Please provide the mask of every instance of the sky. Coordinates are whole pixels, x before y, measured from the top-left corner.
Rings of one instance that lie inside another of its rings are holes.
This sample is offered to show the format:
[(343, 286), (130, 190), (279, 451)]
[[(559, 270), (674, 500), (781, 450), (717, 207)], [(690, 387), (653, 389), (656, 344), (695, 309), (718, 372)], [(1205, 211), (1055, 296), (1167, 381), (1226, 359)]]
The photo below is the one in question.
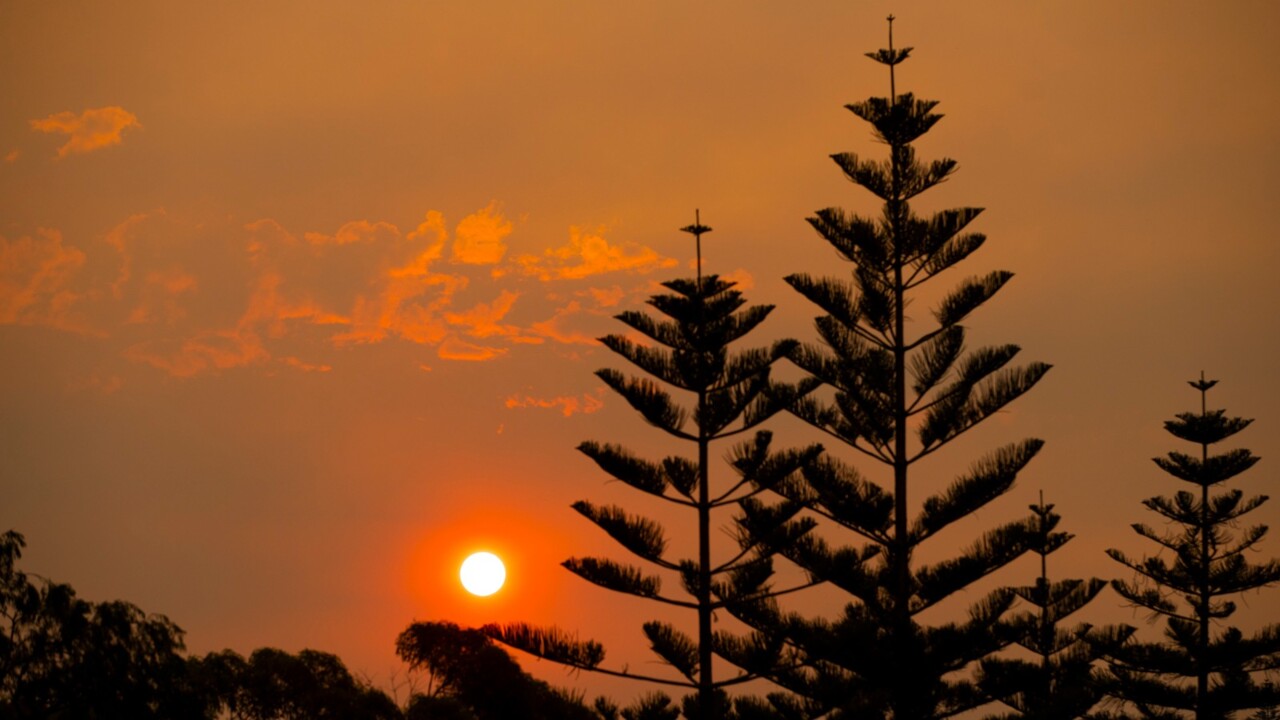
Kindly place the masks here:
[[(1140, 500), (1179, 489), (1149, 459), (1181, 447), (1161, 423), (1200, 402), (1185, 382), (1202, 372), (1221, 381), (1209, 404), (1257, 420), (1236, 442), (1264, 458), (1237, 486), (1253, 494), (1275, 487), (1280, 428), (1280, 253), (1273, 210), (1280, 183), (1280, 6), (1266, 2), (808, 2), (385, 2), (0, 2), (0, 526), (26, 535), (25, 569), (72, 585), (88, 600), (125, 599), (181, 625), (190, 651), (322, 648), (384, 686), (400, 667), (393, 639), (413, 620), (550, 623), (605, 642), (612, 664), (654, 670), (639, 625), (652, 617), (689, 620), (589, 585), (558, 566), (568, 556), (627, 557), (569, 504), (619, 503), (667, 522), (675, 547), (692, 539), (691, 519), (670, 515), (606, 476), (574, 448), (585, 439), (620, 443), (653, 457), (682, 450), (648, 427), (592, 374), (625, 363), (596, 342), (667, 280), (692, 274), (693, 245), (679, 229), (702, 213), (705, 269), (736, 280), (750, 302), (777, 306), (746, 346), (788, 336), (812, 343), (815, 308), (782, 282), (787, 273), (847, 274), (850, 269), (804, 220), (828, 205), (876, 215), (875, 198), (844, 180), (830, 154), (883, 152), (844, 104), (889, 92), (886, 72), (862, 54), (886, 45), (885, 15), (896, 13), (895, 43), (916, 48), (897, 76), (898, 88), (938, 101), (945, 118), (917, 145), (922, 157), (955, 157), (959, 172), (915, 203), (922, 212), (965, 205), (987, 208), (975, 225), (989, 240), (951, 279), (1006, 268), (1017, 276), (970, 320), (972, 344), (1014, 343), (1055, 368), (1031, 392), (921, 470), (921, 491), (940, 487), (986, 450), (1030, 435), (1048, 442), (1008, 495), (953, 530), (951, 548), (1024, 511), (1042, 490), (1078, 537), (1052, 559), (1063, 576), (1125, 576), (1102, 551), (1154, 552), (1128, 525), (1152, 519)], [(484, 548), (508, 558), (508, 587), (483, 601), (463, 595), (455, 574), (463, 555)], [(552, 683), (625, 699), (646, 689), (525, 661)], [(1108, 590), (1087, 612), (1153, 629)], [(1241, 625), (1277, 616), (1280, 594), (1246, 597)], [(779, 417), (770, 426), (792, 445), (816, 440), (795, 418)], [(794, 601), (806, 612), (832, 614), (843, 599), (820, 592)], [(1028, 582), (1036, 569), (1028, 557), (996, 576), (1002, 585)], [(1280, 525), (1280, 502), (1255, 512), (1257, 522)], [(1280, 556), (1271, 537), (1258, 558)]]

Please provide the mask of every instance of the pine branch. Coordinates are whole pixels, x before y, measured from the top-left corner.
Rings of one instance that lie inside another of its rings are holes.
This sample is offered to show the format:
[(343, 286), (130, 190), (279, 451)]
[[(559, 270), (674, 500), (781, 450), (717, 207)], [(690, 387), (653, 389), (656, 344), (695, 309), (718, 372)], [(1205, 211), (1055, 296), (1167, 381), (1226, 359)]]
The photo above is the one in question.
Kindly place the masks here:
[(958, 557), (920, 568), (915, 574), (917, 589), (911, 605), (912, 615), (916, 614), (1002, 567), (1018, 557), (1026, 551), (1033, 528), (1032, 521), (1022, 520), (1009, 523), (986, 532)]
[(698, 647), (688, 636), (665, 623), (653, 621), (644, 624), (643, 629), (650, 642), (651, 649), (665, 662), (670, 665), (691, 682), (695, 682), (698, 674)]
[(696, 608), (696, 604), (660, 596), (661, 580), (655, 576), (646, 576), (636, 567), (622, 565), (610, 560), (598, 558), (587, 557), (585, 558), (571, 558), (563, 562), (562, 566), (587, 581), (609, 590), (646, 598), (681, 607)]
[(1017, 475), (1045, 444), (1040, 439), (1029, 439), (1008, 445), (986, 456), (973, 465), (969, 472), (959, 478), (943, 492), (926, 499), (921, 513), (917, 516), (911, 532), (911, 542), (916, 545), (959, 519), (977, 511), (1012, 487)]
[(675, 565), (664, 560), (662, 556), (666, 548), (666, 540), (661, 526), (654, 521), (641, 517), (627, 514), (625, 510), (617, 506), (598, 507), (586, 501), (579, 501), (573, 504), (573, 509), (588, 518), (632, 553), (658, 565), (670, 569), (676, 569)]
[(609, 369), (601, 369), (596, 372), (597, 376), (619, 394), (651, 424), (675, 436), (688, 440), (696, 440), (695, 436), (682, 431), (687, 413), (672, 402), (670, 396), (652, 381), (640, 378), (627, 378), (615, 370)]

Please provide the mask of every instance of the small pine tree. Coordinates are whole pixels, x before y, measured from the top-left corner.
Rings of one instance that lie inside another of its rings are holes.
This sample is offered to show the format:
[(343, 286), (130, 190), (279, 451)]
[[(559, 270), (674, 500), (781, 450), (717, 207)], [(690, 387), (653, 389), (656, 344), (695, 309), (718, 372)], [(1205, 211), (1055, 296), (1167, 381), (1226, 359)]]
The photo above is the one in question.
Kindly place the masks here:
[(982, 662), (979, 682), (986, 692), (1017, 712), (1009, 716), (1038, 720), (1070, 720), (1084, 715), (1100, 701), (1104, 693), (1101, 672), (1093, 666), (1098, 654), (1089, 638), (1092, 627), (1086, 623), (1065, 629), (1060, 623), (1092, 601), (1108, 583), (1098, 578), (1051, 581), (1048, 574), (1048, 556), (1067, 543), (1074, 535), (1054, 530), (1060, 521), (1051, 504), (1044, 504), (1042, 492), (1040, 502), (1030, 507), (1036, 518), (1031, 551), (1040, 557), (1040, 574), (1034, 585), (1014, 588), (1015, 595), (1034, 609), (1017, 617), (1014, 623), (1020, 630), (1015, 643), (1034, 655), (1035, 662), (1011, 658), (990, 658)]
[(1264, 538), (1268, 527), (1259, 524), (1236, 532), (1237, 520), (1262, 505), (1268, 498), (1262, 495), (1246, 498), (1241, 489), (1221, 490), (1221, 486), (1253, 466), (1259, 458), (1243, 447), (1211, 456), (1209, 448), (1245, 429), (1253, 420), (1226, 416), (1224, 410), (1207, 410), (1207, 393), (1218, 381), (1202, 378), (1188, 383), (1201, 393), (1201, 412), (1182, 413), (1164, 424), (1167, 431), (1179, 439), (1199, 445), (1199, 457), (1175, 451), (1153, 460), (1161, 469), (1194, 489), (1146, 499), (1143, 505), (1163, 517), (1170, 528), (1162, 532), (1144, 523), (1134, 523), (1133, 530), (1171, 553), (1171, 557), (1151, 556), (1135, 559), (1113, 548), (1107, 554), (1134, 572), (1134, 581), (1114, 580), (1112, 585), (1126, 600), (1165, 621), (1165, 642), (1108, 642), (1107, 657), (1114, 680), (1111, 694), (1135, 707), (1141, 716), (1217, 720), (1231, 718), (1236, 711), (1263, 708), (1280, 702), (1280, 693), (1271, 685), (1257, 682), (1255, 674), (1280, 668), (1280, 624), (1267, 625), (1251, 638), (1234, 627), (1221, 628), (1221, 623), (1237, 609), (1230, 597), (1280, 581), (1280, 562), (1250, 563), (1245, 555)]
[(947, 179), (956, 168), (955, 160), (920, 161), (911, 145), (940, 119), (935, 102), (896, 92), (894, 70), (911, 52), (893, 47), (891, 16), (889, 48), (867, 55), (889, 69), (890, 96), (849, 105), (848, 109), (873, 127), (875, 139), (888, 146), (888, 159), (879, 163), (847, 152), (832, 156), (848, 178), (884, 202), (879, 218), (862, 217), (834, 207), (822, 210), (808, 221), (853, 267), (851, 280), (792, 275), (786, 281), (826, 313), (815, 322), (823, 345), (805, 346), (791, 356), (794, 362), (832, 391), (831, 396), (806, 398), (792, 412), (892, 474), (892, 485), (884, 488), (832, 457), (805, 470), (807, 489), (791, 499), (812, 504), (815, 513), (866, 541), (862, 547), (831, 548), (823, 539), (808, 534), (787, 555), (816, 579), (830, 582), (855, 598), (835, 620), (805, 620), (763, 603), (742, 619), (757, 628), (787, 623), (789, 639), (811, 663), (804, 672), (772, 674), (775, 681), (840, 712), (832, 717), (890, 717), (900, 720), (946, 717), (983, 704), (987, 699), (978, 686), (956, 674), (1009, 643), (1000, 621), (1015, 599), (1011, 590), (998, 590), (973, 605), (966, 620), (932, 627), (918, 622), (918, 616), (1025, 553), (1034, 521), (1026, 517), (991, 529), (957, 556), (927, 566), (916, 554), (944, 529), (1002, 496), (1043, 444), (1038, 438), (1012, 443), (984, 457), (946, 488), (926, 497), (917, 512), (911, 502), (921, 491), (917, 472), (922, 462), (1029, 390), (1050, 369), (1046, 363), (1010, 366), (1019, 349), (1015, 344), (966, 350), (964, 321), (1003, 287), (1013, 274), (1001, 271), (964, 280), (939, 303), (928, 325), (909, 323), (908, 306), (924, 286), (980, 248), (986, 237), (964, 231), (982, 210), (962, 207), (921, 217), (910, 206), (914, 198)]
[[(611, 368), (596, 374), (654, 426), (695, 447), (695, 457), (670, 456), (658, 463), (641, 459), (619, 445), (585, 442), (578, 448), (610, 476), (692, 514), (698, 538), (694, 556), (685, 559), (671, 558), (662, 525), (616, 506), (600, 507), (582, 500), (572, 506), (632, 553), (651, 565), (678, 576), (688, 599), (663, 593), (660, 576), (603, 558), (570, 558), (563, 566), (583, 578), (606, 589), (694, 611), (697, 631), (692, 637), (670, 624), (653, 620), (642, 627), (655, 653), (682, 677), (673, 679), (603, 668), (604, 650), (598, 643), (577, 641), (558, 629), (537, 629), (521, 624), (485, 627), (490, 636), (520, 650), (576, 668), (696, 690), (683, 704), (686, 717), (723, 719), (731, 713), (724, 688), (757, 677), (739, 670), (728, 676), (713, 672), (713, 656), (727, 653), (780, 660), (784, 641), (778, 633), (756, 632), (745, 639), (711, 631), (714, 613), (795, 589), (772, 589), (772, 556), (814, 525), (794, 518), (804, 507), (794, 502), (767, 504), (756, 496), (783, 483), (794, 483), (798, 470), (821, 452), (821, 447), (772, 452), (770, 432), (761, 430), (734, 448), (731, 456), (736, 477), (722, 483), (712, 483), (709, 457), (712, 443), (749, 432), (790, 403), (811, 384), (788, 389), (769, 380), (772, 364), (795, 348), (795, 341), (779, 341), (766, 348), (732, 351), (728, 347), (765, 321), (773, 306), (743, 307), (746, 302), (730, 281), (701, 274), (701, 235), (711, 230), (697, 222), (683, 230), (696, 236), (698, 252), (698, 277), (664, 282), (670, 293), (654, 295), (648, 303), (667, 319), (629, 310), (616, 317), (655, 344), (643, 345), (620, 335), (604, 336), (602, 343), (662, 383), (694, 395), (692, 412), (678, 405), (664, 386), (647, 377), (629, 377)], [(737, 547), (716, 554), (711, 535), (714, 517), (734, 512)]]

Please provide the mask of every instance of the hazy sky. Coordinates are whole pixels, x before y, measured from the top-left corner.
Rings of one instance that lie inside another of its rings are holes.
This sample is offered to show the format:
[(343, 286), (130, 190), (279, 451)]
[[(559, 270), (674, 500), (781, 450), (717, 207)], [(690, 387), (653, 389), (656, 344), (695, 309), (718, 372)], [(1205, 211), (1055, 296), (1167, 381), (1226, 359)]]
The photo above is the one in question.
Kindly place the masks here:
[[(1280, 6), (1270, 2), (913, 2), (404, 2), (0, 3), (0, 525), (27, 535), (26, 569), (71, 584), (89, 600), (126, 599), (179, 623), (192, 650), (316, 647), (381, 680), (394, 668), (393, 637), (413, 620), (550, 622), (605, 641), (615, 662), (650, 668), (639, 624), (661, 610), (593, 587), (557, 566), (572, 554), (626, 555), (568, 505), (578, 498), (660, 512), (573, 450), (584, 439), (620, 442), (652, 455), (676, 452), (591, 374), (622, 362), (592, 339), (623, 328), (610, 316), (639, 306), (660, 281), (690, 273), (691, 239), (676, 230), (702, 211), (707, 269), (739, 280), (750, 300), (779, 306), (754, 343), (786, 335), (812, 341), (815, 308), (781, 282), (784, 274), (849, 272), (803, 219), (826, 205), (877, 214), (874, 198), (845, 181), (828, 156), (835, 152), (883, 153), (843, 104), (887, 93), (887, 74), (861, 54), (885, 46), (885, 15), (896, 12), (896, 42), (917, 48), (898, 76), (898, 88), (939, 100), (946, 117), (918, 146), (923, 157), (956, 157), (961, 171), (916, 203), (921, 210), (978, 204), (988, 243), (955, 277), (1008, 268), (1018, 276), (971, 320), (973, 343), (1015, 343), (1055, 368), (1028, 396), (923, 469), (921, 488), (938, 487), (986, 449), (1029, 435), (1048, 442), (1009, 495), (954, 531), (953, 546), (1020, 514), (1042, 488), (1079, 538), (1054, 557), (1062, 574), (1115, 576), (1103, 547), (1153, 552), (1127, 525), (1151, 520), (1140, 499), (1177, 489), (1148, 459), (1180, 446), (1160, 423), (1199, 402), (1185, 382), (1203, 370), (1222, 381), (1210, 402), (1258, 421), (1239, 438), (1264, 460), (1239, 483), (1249, 493), (1274, 489), (1280, 446), (1280, 285), (1275, 195), (1280, 188)], [(509, 557), (510, 586), (486, 602), (464, 597), (453, 576), (463, 553), (485, 546)], [(627, 694), (590, 676), (568, 677), (543, 663), (534, 672), (561, 684)], [(1277, 615), (1280, 592), (1250, 596), (1244, 620)], [(1094, 605), (1104, 617), (1139, 622), (1109, 591)], [(794, 418), (772, 425), (790, 443), (814, 439)], [(1003, 583), (1027, 582), (1034, 571), (1029, 559), (998, 576)], [(813, 612), (832, 612), (838, 596), (802, 601)], [(1254, 515), (1280, 525), (1280, 501)], [(1280, 539), (1269, 539), (1262, 556), (1280, 556)], [(681, 518), (664, 516), (679, 543)]]

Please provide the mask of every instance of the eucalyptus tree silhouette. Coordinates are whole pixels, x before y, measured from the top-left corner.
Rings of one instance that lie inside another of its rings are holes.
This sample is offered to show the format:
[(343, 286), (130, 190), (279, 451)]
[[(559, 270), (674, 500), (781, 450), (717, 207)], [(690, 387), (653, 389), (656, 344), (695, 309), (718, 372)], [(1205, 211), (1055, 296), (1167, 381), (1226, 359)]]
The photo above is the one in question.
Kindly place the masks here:
[(95, 603), (79, 598), (70, 585), (39, 579), (34, 581), (17, 567), (26, 541), (20, 533), (9, 531), (0, 536), (0, 718), (68, 718), (117, 717), (140, 718), (205, 717), (205, 706), (190, 682), (181, 629), (164, 616), (148, 614), (124, 601)]
[[(979, 683), (986, 692), (1015, 711), (1012, 716), (1038, 720), (1071, 720), (1087, 714), (1104, 696), (1103, 672), (1094, 666), (1100, 652), (1092, 641), (1097, 632), (1087, 623), (1063, 628), (1060, 623), (1094, 600), (1108, 583), (1098, 578), (1050, 581), (1047, 557), (1066, 544), (1074, 535), (1055, 530), (1061, 518), (1053, 510), (1054, 505), (1044, 503), (1042, 492), (1040, 502), (1030, 507), (1036, 518), (1030, 550), (1039, 556), (1040, 572), (1034, 585), (1013, 588), (1019, 599), (1034, 609), (1017, 615), (1013, 624), (1018, 630), (1015, 643), (1031, 653), (1034, 661), (1012, 658), (989, 658), (981, 661)], [(1130, 631), (1107, 627), (1110, 638)]]
[(1134, 572), (1133, 581), (1113, 580), (1112, 587), (1131, 603), (1166, 621), (1164, 643), (1126, 642), (1111, 638), (1106, 653), (1114, 679), (1111, 693), (1135, 707), (1142, 717), (1193, 717), (1198, 720), (1229, 718), (1238, 710), (1270, 707), (1280, 703), (1280, 688), (1254, 680), (1257, 673), (1280, 669), (1280, 624), (1267, 625), (1250, 638), (1233, 626), (1214, 630), (1237, 609), (1230, 597), (1280, 581), (1280, 562), (1250, 563), (1246, 556), (1266, 534), (1268, 527), (1260, 524), (1236, 531), (1237, 520), (1265, 503), (1267, 495), (1248, 497), (1239, 489), (1217, 489), (1254, 465), (1259, 458), (1243, 447), (1211, 456), (1209, 448), (1246, 428), (1253, 420), (1226, 416), (1225, 410), (1207, 410), (1207, 393), (1218, 381), (1204, 379), (1203, 372), (1199, 380), (1188, 383), (1202, 395), (1200, 413), (1182, 413), (1163, 425), (1171, 435), (1199, 446), (1199, 457), (1175, 451), (1153, 460), (1163, 471), (1192, 486), (1171, 496), (1150, 497), (1142, 504), (1162, 517), (1169, 527), (1162, 531), (1143, 523), (1134, 523), (1133, 530), (1172, 555), (1133, 558), (1116, 549), (1107, 550), (1111, 557)]
[(1008, 282), (1012, 273), (1000, 271), (965, 280), (943, 297), (933, 312), (935, 322), (915, 332), (906, 310), (923, 286), (982, 247), (984, 235), (964, 231), (981, 210), (967, 207), (918, 216), (909, 205), (914, 198), (948, 178), (956, 168), (955, 160), (920, 161), (912, 145), (942, 117), (933, 111), (937, 103), (896, 92), (895, 70), (910, 54), (910, 48), (894, 49), (891, 16), (888, 48), (867, 55), (889, 68), (890, 95), (846, 106), (873, 127), (875, 139), (888, 146), (888, 160), (872, 161), (847, 152), (832, 157), (848, 178), (884, 202), (878, 220), (831, 208), (818, 211), (808, 222), (853, 266), (851, 280), (792, 275), (786, 281), (826, 313), (815, 322), (823, 343), (801, 347), (789, 357), (828, 389), (800, 400), (793, 412), (855, 453), (886, 468), (892, 483), (885, 489), (837, 458), (826, 458), (805, 470), (806, 486), (779, 485), (796, 502), (810, 504), (819, 516), (865, 541), (861, 546), (836, 547), (812, 532), (786, 552), (816, 580), (829, 581), (854, 597), (838, 618), (806, 620), (771, 603), (760, 603), (742, 618), (754, 627), (786, 626), (790, 641), (810, 661), (807, 669), (771, 674), (777, 682), (836, 710), (834, 717), (891, 717), (901, 720), (950, 716), (988, 701), (975, 683), (954, 674), (1009, 643), (1013, 635), (1000, 621), (1016, 597), (1010, 589), (995, 590), (971, 607), (967, 620), (929, 627), (918, 616), (1026, 552), (1035, 530), (1033, 518), (1016, 519), (986, 532), (958, 555), (926, 566), (915, 554), (944, 529), (1002, 496), (1043, 444), (1038, 438), (1012, 443), (983, 457), (945, 489), (925, 494), (917, 471), (922, 462), (1029, 390), (1050, 367), (1043, 363), (1009, 366), (1020, 349), (1012, 344), (966, 351), (964, 321)]
[(598, 715), (576, 698), (526, 674), (515, 660), (480, 631), (446, 622), (415, 622), (401, 633), (396, 644), (398, 655), (412, 667), (428, 672), (429, 682), (425, 692), (412, 696), (406, 714), (408, 718), (473, 718), (477, 720), (506, 720), (511, 717), (526, 720), (597, 720)]
[[(692, 636), (663, 620), (644, 623), (643, 630), (654, 652), (680, 675), (677, 679), (602, 667), (604, 648), (596, 642), (579, 642), (559, 629), (536, 629), (522, 624), (486, 627), (486, 633), (514, 648), (576, 668), (697, 690), (683, 701), (684, 715), (693, 718), (729, 718), (730, 704), (723, 689), (758, 677), (740, 669), (727, 676), (713, 672), (714, 655), (748, 657), (762, 667), (782, 661), (783, 640), (775, 629), (761, 628), (743, 639), (712, 631), (712, 614), (744, 602), (753, 602), (804, 586), (775, 590), (771, 583), (773, 555), (812, 528), (812, 521), (795, 519), (804, 506), (796, 501), (765, 503), (759, 494), (796, 481), (796, 472), (822, 450), (816, 445), (797, 450), (772, 451), (772, 433), (761, 429), (731, 449), (732, 478), (713, 482), (709, 455), (713, 443), (750, 432), (815, 385), (809, 382), (786, 387), (770, 381), (771, 366), (796, 346), (794, 341), (777, 341), (766, 347), (734, 351), (728, 347), (764, 322), (773, 306), (748, 306), (734, 284), (715, 275), (702, 276), (701, 236), (711, 230), (698, 220), (681, 230), (694, 235), (697, 252), (697, 277), (664, 282), (669, 293), (653, 295), (648, 303), (665, 318), (629, 310), (616, 317), (648, 340), (644, 344), (616, 334), (600, 341), (652, 377), (629, 377), (611, 368), (596, 373), (651, 425), (694, 447), (694, 458), (674, 455), (657, 462), (643, 459), (619, 445), (585, 441), (578, 448), (610, 476), (688, 513), (697, 532), (697, 544), (689, 558), (672, 557), (662, 525), (616, 506), (601, 507), (583, 500), (572, 507), (597, 525), (633, 555), (679, 579), (686, 598), (663, 592), (661, 575), (605, 558), (570, 558), (563, 565), (582, 578), (607, 589), (693, 612), (697, 633)], [(727, 550), (712, 547), (713, 516), (732, 515), (736, 542)], [(666, 385), (693, 395), (691, 410), (676, 403)]]

